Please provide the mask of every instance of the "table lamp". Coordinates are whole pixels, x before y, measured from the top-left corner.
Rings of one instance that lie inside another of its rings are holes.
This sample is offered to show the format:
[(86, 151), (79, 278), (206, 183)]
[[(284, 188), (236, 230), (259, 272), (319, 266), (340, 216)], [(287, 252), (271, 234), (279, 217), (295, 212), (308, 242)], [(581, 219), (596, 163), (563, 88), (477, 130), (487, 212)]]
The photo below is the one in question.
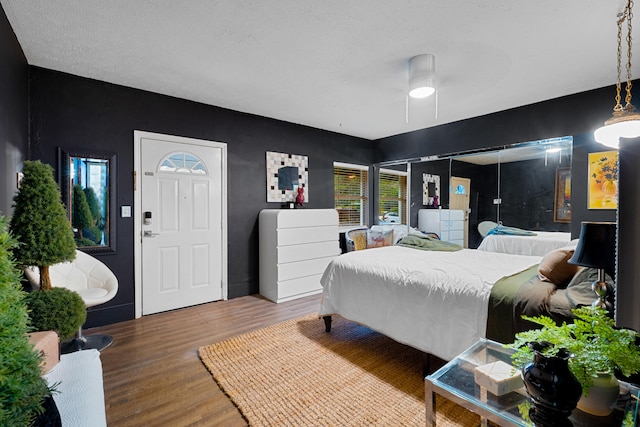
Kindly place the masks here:
[(616, 245), (616, 222), (582, 222), (579, 241), (573, 255), (568, 261), (568, 263), (598, 269), (598, 280), (592, 284), (592, 288), (598, 298), (593, 302), (593, 306), (607, 309), (610, 313), (614, 310), (611, 302), (607, 301), (607, 297), (614, 289), (606, 282), (605, 273), (609, 274), (612, 278), (615, 277)]

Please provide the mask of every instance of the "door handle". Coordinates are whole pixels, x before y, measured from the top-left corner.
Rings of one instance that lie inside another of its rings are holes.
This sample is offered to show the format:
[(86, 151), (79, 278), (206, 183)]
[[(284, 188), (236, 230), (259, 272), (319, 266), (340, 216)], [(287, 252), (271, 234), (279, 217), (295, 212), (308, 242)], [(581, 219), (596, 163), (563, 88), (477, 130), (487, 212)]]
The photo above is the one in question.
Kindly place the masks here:
[(144, 230), (143, 232), (143, 236), (146, 237), (154, 237), (160, 234), (161, 233), (154, 233), (150, 230)]

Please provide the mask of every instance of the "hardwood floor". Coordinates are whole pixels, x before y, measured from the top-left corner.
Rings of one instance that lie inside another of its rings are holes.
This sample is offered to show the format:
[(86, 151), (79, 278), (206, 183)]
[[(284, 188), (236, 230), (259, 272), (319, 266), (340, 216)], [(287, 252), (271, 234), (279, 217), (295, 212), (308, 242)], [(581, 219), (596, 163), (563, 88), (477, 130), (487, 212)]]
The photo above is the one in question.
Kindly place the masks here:
[[(211, 303), (154, 315), (102, 327), (87, 329), (85, 334), (106, 333), (114, 337), (114, 343), (101, 353), (103, 369), (107, 422), (109, 426), (246, 426), (247, 424), (231, 401), (219, 388), (200, 360), (197, 353), (198, 348), (237, 335), (317, 311), (320, 303), (320, 294), (288, 302), (277, 304), (256, 295)], [(323, 321), (319, 318), (317, 327), (324, 328)]]

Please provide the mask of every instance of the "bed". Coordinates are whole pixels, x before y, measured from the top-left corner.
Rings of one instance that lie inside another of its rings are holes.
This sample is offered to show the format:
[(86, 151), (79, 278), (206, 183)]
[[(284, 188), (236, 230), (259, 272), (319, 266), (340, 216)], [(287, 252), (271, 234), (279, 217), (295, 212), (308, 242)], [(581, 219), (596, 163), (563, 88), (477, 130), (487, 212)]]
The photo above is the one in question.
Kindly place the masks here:
[(487, 234), (483, 239), (477, 249), (483, 251), (524, 255), (543, 256), (547, 253), (555, 249), (567, 246), (571, 243), (571, 233), (559, 232), (532, 231), (530, 235), (516, 234)]
[[(338, 315), (384, 334), (395, 340), (449, 361), (483, 336), (507, 343), (517, 329), (528, 328), (520, 318), (520, 314), (553, 313), (554, 318), (570, 316), (570, 307), (594, 299), (589, 286), (575, 286), (573, 297), (565, 291), (560, 292), (555, 284), (540, 280), (538, 272), (542, 257), (506, 254), (466, 249), (454, 251), (423, 250), (404, 246), (390, 246), (346, 253), (334, 259), (328, 266), (321, 279), (323, 290), (319, 315), (325, 318), (327, 332), (331, 329), (330, 316)], [(503, 290), (492, 296), (494, 288)]]

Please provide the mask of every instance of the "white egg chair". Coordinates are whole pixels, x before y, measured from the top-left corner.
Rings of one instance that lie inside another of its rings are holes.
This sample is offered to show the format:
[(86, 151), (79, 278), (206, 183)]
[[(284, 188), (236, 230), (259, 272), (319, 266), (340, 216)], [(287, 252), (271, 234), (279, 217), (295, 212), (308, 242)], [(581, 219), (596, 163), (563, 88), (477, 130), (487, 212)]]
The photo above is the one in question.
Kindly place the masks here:
[[(63, 287), (77, 292), (83, 300), (87, 308), (105, 303), (114, 298), (118, 290), (118, 280), (112, 271), (101, 261), (81, 251), (76, 250), (76, 257), (74, 261), (60, 263), (50, 266), (49, 270), (52, 287)], [(91, 349), (103, 350), (113, 342), (112, 336), (100, 334), (84, 336), (82, 332), (82, 326), (80, 326), (76, 337), (62, 345), (61, 352), (66, 353), (80, 350)], [(35, 267), (27, 267), (24, 272), (32, 287), (39, 287), (40, 279), (39, 269)]]

